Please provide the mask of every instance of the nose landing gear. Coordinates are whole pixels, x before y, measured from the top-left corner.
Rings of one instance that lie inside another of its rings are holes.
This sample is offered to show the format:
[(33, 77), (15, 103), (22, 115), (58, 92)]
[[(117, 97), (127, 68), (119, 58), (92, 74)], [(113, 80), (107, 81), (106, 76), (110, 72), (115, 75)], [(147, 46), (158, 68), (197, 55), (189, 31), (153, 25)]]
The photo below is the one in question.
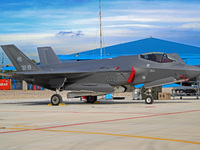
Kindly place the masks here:
[(152, 95), (153, 91), (152, 93), (152, 88), (148, 88), (144, 94), (146, 95), (145, 98), (145, 103), (148, 104), (153, 104), (154, 100), (153, 96)]
[(145, 99), (145, 103), (148, 104), (152, 104), (154, 101), (153, 97), (150, 95), (148, 95)]

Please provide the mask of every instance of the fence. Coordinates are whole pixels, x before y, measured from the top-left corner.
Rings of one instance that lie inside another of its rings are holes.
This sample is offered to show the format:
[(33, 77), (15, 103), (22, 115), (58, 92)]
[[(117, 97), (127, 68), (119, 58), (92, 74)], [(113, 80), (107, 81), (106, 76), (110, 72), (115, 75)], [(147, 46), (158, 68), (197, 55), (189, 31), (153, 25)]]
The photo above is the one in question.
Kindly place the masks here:
[[(22, 81), (13, 79), (11, 79), (11, 89), (14, 90), (22, 90), (23, 88), (23, 86)], [(27, 89), (30, 90), (42, 90), (45, 88), (42, 87), (30, 84), (27, 84)]]

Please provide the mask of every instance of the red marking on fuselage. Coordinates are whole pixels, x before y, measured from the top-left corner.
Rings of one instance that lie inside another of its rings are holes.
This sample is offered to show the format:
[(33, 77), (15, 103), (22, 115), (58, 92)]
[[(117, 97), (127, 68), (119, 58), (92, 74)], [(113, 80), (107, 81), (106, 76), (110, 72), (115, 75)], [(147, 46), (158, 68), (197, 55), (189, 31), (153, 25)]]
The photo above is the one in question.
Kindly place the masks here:
[(118, 67), (114, 70), (118, 70), (120, 68)]
[(128, 84), (133, 82), (133, 81), (135, 77), (135, 69), (132, 67), (131, 66), (132, 71), (127, 82)]

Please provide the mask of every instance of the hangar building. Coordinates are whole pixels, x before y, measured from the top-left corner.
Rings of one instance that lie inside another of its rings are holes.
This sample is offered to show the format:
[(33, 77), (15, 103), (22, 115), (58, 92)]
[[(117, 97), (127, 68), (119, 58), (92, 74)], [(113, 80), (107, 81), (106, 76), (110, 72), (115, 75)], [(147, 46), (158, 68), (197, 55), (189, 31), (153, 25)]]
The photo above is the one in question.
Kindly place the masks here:
[[(106, 47), (105, 50), (103, 47), (103, 58), (108, 58), (126, 55), (135, 55), (150, 52), (155, 52), (174, 53), (178, 53), (178, 54), (187, 64), (194, 65), (199, 65), (200, 63), (200, 47), (197, 47), (179, 43), (163, 40), (150, 37), (152, 38), (148, 38), (136, 41)], [(79, 61), (80, 60), (100, 59), (101, 58), (100, 54), (100, 50), (99, 48), (97, 49), (91, 50), (73, 54), (69, 55), (58, 55), (58, 56), (63, 62), (71, 60)]]

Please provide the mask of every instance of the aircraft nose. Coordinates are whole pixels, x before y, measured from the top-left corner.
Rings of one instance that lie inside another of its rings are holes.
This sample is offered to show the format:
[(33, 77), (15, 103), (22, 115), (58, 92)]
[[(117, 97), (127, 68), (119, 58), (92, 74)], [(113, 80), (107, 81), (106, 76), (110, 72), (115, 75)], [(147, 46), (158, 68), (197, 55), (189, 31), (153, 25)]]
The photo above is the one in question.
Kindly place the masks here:
[(189, 66), (188, 64), (186, 71), (187, 74), (189, 78), (193, 78), (198, 76), (199, 74), (200, 76), (200, 68), (195, 66)]

